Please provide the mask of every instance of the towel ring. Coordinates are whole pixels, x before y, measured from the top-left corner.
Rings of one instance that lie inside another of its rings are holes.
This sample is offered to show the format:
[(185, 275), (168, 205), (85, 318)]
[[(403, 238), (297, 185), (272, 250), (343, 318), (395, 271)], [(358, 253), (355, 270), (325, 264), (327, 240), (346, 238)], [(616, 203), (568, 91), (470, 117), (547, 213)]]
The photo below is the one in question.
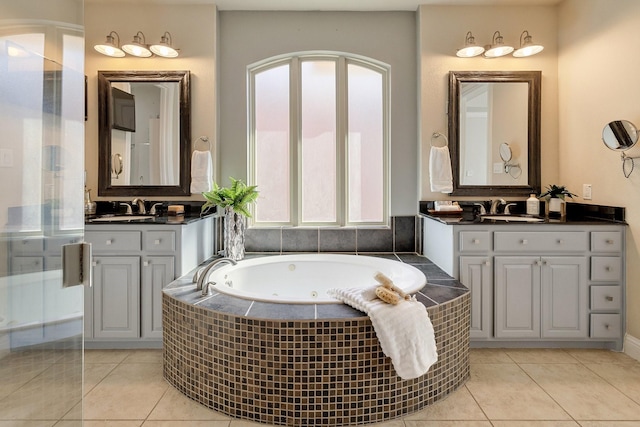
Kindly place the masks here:
[(194, 143), (194, 149), (197, 149), (197, 145), (199, 141), (202, 141), (207, 144), (207, 150), (211, 151), (211, 143), (208, 137), (209, 136), (201, 136), (197, 138)]
[(433, 148), (434, 146), (434, 140), (440, 137), (442, 137), (445, 141), (445, 145), (442, 147), (447, 147), (448, 145), (448, 140), (446, 136), (445, 135), (438, 132), (434, 132), (431, 137), (431, 139), (430, 143)]

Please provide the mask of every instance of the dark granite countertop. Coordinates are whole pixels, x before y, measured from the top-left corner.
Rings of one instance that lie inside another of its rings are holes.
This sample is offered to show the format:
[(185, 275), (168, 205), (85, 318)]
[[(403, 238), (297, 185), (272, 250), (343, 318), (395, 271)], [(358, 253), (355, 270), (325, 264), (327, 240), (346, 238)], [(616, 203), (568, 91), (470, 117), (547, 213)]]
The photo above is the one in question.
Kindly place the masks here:
[[(491, 224), (510, 225), (517, 224), (538, 225), (542, 224), (563, 225), (590, 225), (619, 224), (626, 225), (624, 207), (616, 207), (568, 202), (566, 204), (566, 216), (558, 219), (549, 218), (542, 215), (538, 217), (542, 220), (538, 222), (529, 222), (494, 220), (483, 219), (479, 212), (480, 207), (476, 204), (484, 201), (474, 202), (459, 202), (462, 209), (461, 214), (447, 214), (441, 215), (432, 213), (434, 201), (420, 201), (419, 206), (419, 215), (449, 225), (486, 225)], [(516, 204), (510, 208), (513, 215), (524, 215), (526, 208), (525, 201), (510, 202)], [(545, 204), (541, 203), (541, 211)]]
[[(190, 201), (184, 202), (163, 202), (162, 205), (157, 207), (157, 215), (135, 213), (127, 215), (125, 206), (120, 206), (118, 201), (113, 202), (97, 202), (96, 215), (89, 216), (85, 216), (85, 224), (98, 225), (137, 225), (144, 224), (167, 225), (185, 225), (213, 215), (217, 212), (214, 208), (202, 213), (201, 208), (204, 202), (194, 202)], [(185, 209), (184, 215), (167, 215), (168, 205), (183, 205)], [(105, 221), (100, 218), (108, 219), (113, 217), (118, 217), (118, 221)], [(151, 205), (158, 202), (149, 201), (146, 205)], [(138, 218), (142, 216), (146, 218)]]
[[(221, 312), (253, 318), (293, 320), (348, 318), (366, 317), (366, 314), (341, 302), (316, 304), (310, 303), (281, 303), (260, 301), (242, 298), (214, 291), (211, 296), (201, 297), (201, 291), (196, 290), (192, 278), (195, 270), (176, 280), (163, 289), (164, 293), (173, 298), (209, 309)], [(427, 307), (435, 306), (452, 300), (468, 293), (469, 289), (443, 271), (426, 257), (416, 254), (366, 254), (370, 256), (378, 256), (408, 263), (423, 272), (427, 279), (426, 285), (416, 293), (416, 299)], [(207, 265), (211, 259), (202, 264)], [(255, 256), (250, 254), (248, 258)]]

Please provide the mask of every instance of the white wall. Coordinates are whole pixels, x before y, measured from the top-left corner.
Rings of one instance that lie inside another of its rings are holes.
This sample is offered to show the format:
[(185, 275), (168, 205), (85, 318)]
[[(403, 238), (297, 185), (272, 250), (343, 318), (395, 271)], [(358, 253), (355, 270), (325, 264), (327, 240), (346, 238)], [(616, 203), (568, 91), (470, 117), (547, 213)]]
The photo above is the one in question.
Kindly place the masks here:
[[(216, 83), (216, 54), (217, 8), (213, 5), (184, 4), (179, 5), (126, 2), (102, 3), (89, 2), (85, 3), (85, 71), (88, 78), (88, 118), (85, 129), (85, 167), (87, 171), (87, 187), (93, 189), (91, 197), (97, 200), (104, 199), (97, 196), (98, 145), (97, 71), (132, 70), (189, 70), (191, 74), (191, 127), (192, 143), (198, 136), (207, 135), (212, 142), (215, 159), (217, 102)], [(143, 31), (148, 44), (158, 42), (165, 31), (170, 31), (174, 47), (180, 48), (180, 57), (172, 59), (155, 57), (149, 58), (136, 58), (129, 56), (122, 58), (111, 58), (98, 53), (92, 48), (95, 44), (103, 42), (112, 29), (121, 36), (121, 45), (131, 40), (138, 31)], [(169, 200), (174, 199), (185, 200), (185, 197), (160, 197), (155, 199)], [(199, 194), (190, 197), (195, 200), (204, 200)], [(110, 196), (109, 200), (119, 199)]]
[[(428, 164), (431, 135), (435, 132), (448, 133), (447, 103), (448, 99), (448, 71), (529, 70), (542, 70), (541, 162), (542, 185), (558, 182), (558, 119), (557, 92), (558, 88), (557, 67), (557, 17), (556, 6), (526, 6), (430, 6), (424, 5), (419, 8), (418, 24), (419, 40), (419, 88), (420, 128), (419, 133), (421, 153), (420, 186), (420, 200), (438, 200), (447, 199), (448, 195), (430, 192)], [(489, 44), (495, 31), (500, 31), (505, 41), (517, 47), (521, 33), (527, 29), (535, 41), (545, 46), (543, 53), (527, 58), (514, 58), (510, 56), (496, 59), (472, 58), (459, 58), (455, 56), (456, 50), (463, 46), (467, 31), (471, 31), (477, 43), (482, 45)]]
[[(629, 226), (627, 230), (627, 333), (640, 339), (640, 311), (636, 310), (640, 303), (640, 256), (637, 243), (640, 232), (640, 217), (637, 213), (640, 208), (640, 166), (627, 180), (622, 174), (620, 154), (607, 149), (601, 141), (602, 128), (612, 120), (627, 119), (640, 128), (640, 80), (637, 76), (640, 66), (640, 56), (637, 45), (640, 22), (640, 2), (632, 0), (565, 0), (559, 7), (559, 138), (561, 142), (559, 153), (559, 181), (575, 192), (581, 192), (583, 182), (592, 184), (593, 204), (625, 206)], [(634, 148), (629, 155), (640, 155), (640, 150)]]

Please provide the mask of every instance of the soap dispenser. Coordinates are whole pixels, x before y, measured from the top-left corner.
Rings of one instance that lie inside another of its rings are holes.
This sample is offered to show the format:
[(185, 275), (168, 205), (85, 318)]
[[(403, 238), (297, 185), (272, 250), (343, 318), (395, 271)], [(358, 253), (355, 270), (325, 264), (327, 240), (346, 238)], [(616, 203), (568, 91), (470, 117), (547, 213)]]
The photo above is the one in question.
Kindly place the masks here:
[(90, 195), (90, 189), (85, 188), (85, 198), (84, 207), (85, 215), (95, 215), (96, 213), (96, 202), (92, 201)]
[(527, 199), (526, 204), (526, 213), (529, 215), (533, 215), (538, 216), (539, 214), (539, 209), (540, 203), (538, 199), (535, 195), (536, 194), (531, 194), (529, 198)]

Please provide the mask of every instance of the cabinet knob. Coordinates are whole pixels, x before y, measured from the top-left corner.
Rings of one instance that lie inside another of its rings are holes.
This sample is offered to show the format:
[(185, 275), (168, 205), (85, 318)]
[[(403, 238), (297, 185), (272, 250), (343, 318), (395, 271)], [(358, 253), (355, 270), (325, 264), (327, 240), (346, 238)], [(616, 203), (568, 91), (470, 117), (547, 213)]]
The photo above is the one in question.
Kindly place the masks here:
[(472, 239), (472, 243), (474, 244), (478, 244), (479, 242), (479, 240), (477, 239)]
[(91, 265), (95, 267), (96, 266), (98, 265), (98, 262), (96, 261), (92, 261)]
[(485, 263), (484, 264), (485, 266), (489, 266), (490, 264), (491, 263), (487, 260), (483, 262)]
[(605, 243), (608, 244), (613, 244), (613, 240), (611, 239), (606, 239)]
[(105, 244), (107, 245), (111, 245), (113, 243), (113, 239), (109, 239), (107, 240), (106, 240)]
[(524, 239), (520, 240), (520, 242), (522, 245), (526, 245), (528, 242), (528, 240), (527, 239)]
[(159, 245), (161, 243), (161, 239), (156, 239), (155, 241), (154, 239), (154, 244), (157, 245)]
[(605, 329), (609, 330), (610, 329), (610, 325), (609, 324), (605, 324), (604, 327)]
[(144, 266), (146, 267), (150, 265), (150, 262), (148, 261), (144, 261), (143, 263), (143, 267)]
[(611, 296), (607, 296), (606, 295), (605, 300), (610, 302), (613, 301), (614, 298)]
[(610, 266), (605, 266), (605, 271), (610, 272), (612, 269)]
[(557, 242), (559, 244), (563, 244), (564, 243), (563, 239), (558, 239)]

